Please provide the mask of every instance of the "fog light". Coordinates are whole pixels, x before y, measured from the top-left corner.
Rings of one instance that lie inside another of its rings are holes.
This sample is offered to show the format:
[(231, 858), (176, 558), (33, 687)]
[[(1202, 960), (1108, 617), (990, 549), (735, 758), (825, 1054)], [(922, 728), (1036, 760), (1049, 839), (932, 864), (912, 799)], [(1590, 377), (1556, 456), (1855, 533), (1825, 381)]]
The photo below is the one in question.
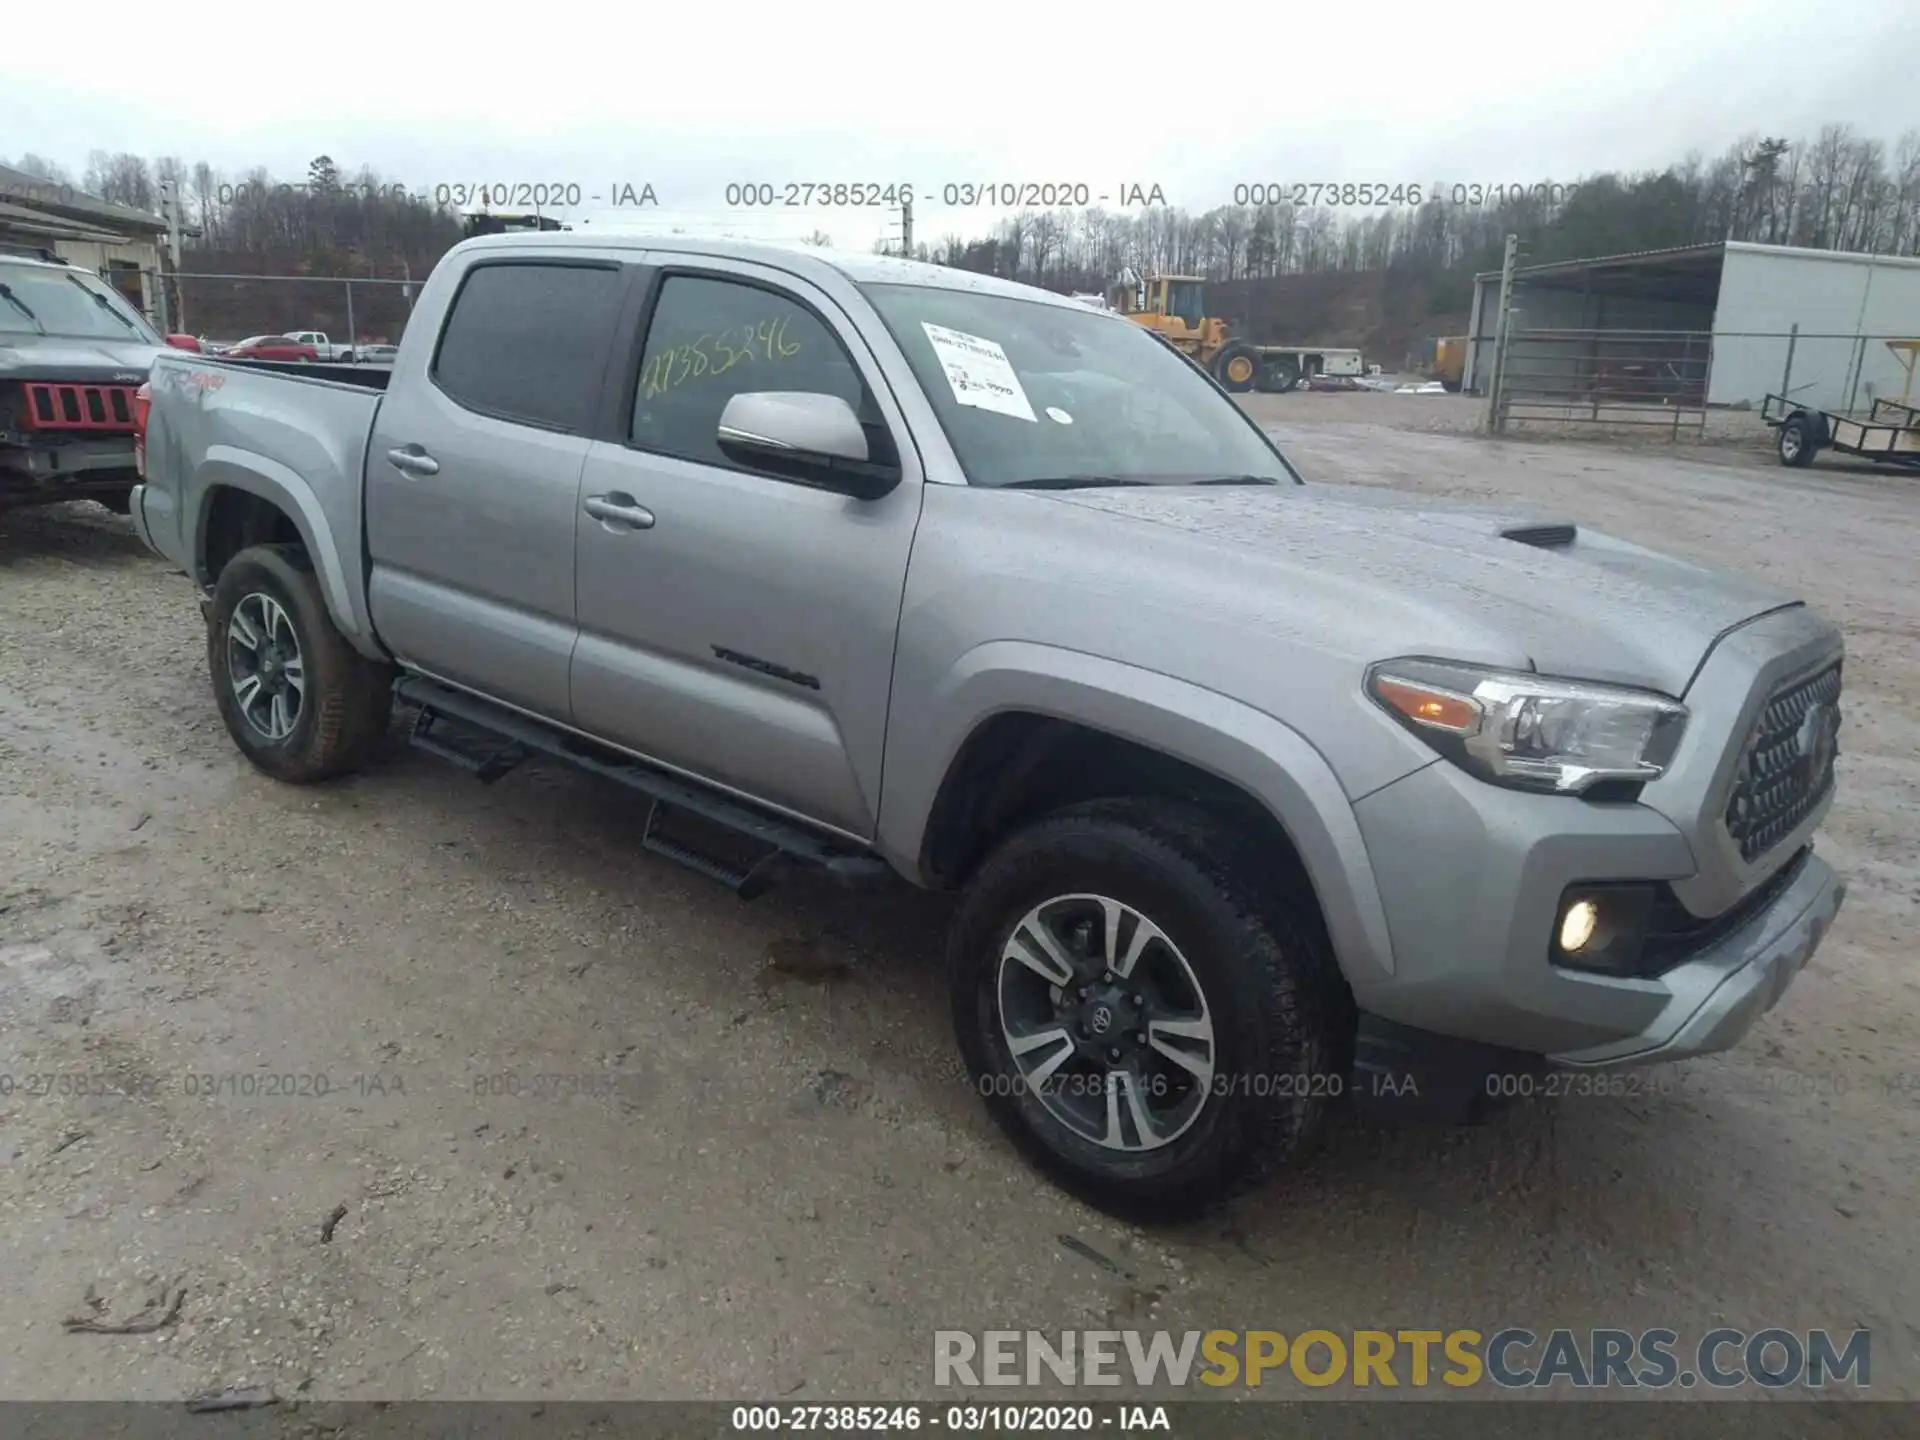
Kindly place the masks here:
[(1563, 917), (1559, 933), (1559, 943), (1562, 951), (1569, 954), (1577, 953), (1585, 948), (1593, 938), (1598, 926), (1599, 915), (1598, 908), (1592, 900), (1583, 899), (1568, 907)]
[(1552, 932), (1551, 958), (1555, 964), (1593, 973), (1625, 977), (1639, 974), (1640, 956), (1654, 900), (1656, 885), (1642, 882), (1582, 883), (1563, 892)]

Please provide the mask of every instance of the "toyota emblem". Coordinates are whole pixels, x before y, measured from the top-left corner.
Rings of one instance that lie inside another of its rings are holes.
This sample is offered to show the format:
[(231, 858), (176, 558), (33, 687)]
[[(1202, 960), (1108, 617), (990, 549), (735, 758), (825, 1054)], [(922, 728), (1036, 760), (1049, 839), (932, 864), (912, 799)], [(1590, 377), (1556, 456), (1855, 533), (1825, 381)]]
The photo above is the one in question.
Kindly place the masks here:
[(1113, 1017), (1111, 1009), (1106, 1005), (1102, 1004), (1095, 1008), (1090, 1018), (1090, 1027), (1095, 1034), (1104, 1035), (1110, 1029)]

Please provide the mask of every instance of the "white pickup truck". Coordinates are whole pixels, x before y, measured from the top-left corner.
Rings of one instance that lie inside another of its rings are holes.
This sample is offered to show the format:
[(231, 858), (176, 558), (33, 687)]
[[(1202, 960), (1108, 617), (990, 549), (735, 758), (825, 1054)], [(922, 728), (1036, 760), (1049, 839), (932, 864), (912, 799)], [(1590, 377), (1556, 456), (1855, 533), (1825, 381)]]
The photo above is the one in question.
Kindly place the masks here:
[(314, 330), (294, 332), (283, 332), (286, 338), (312, 347), (322, 362), (349, 363), (354, 361), (355, 353), (352, 345), (337, 345), (332, 343), (326, 333)]

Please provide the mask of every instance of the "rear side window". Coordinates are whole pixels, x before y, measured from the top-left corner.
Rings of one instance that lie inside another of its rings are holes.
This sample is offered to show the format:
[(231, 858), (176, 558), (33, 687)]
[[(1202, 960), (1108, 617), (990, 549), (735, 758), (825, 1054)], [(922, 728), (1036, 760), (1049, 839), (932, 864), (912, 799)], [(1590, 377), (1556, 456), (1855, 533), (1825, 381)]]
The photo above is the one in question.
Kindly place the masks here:
[(569, 432), (585, 431), (601, 384), (607, 344), (616, 321), (622, 274), (617, 268), (541, 263), (477, 265), (461, 285), (440, 340), (432, 376), (439, 388), (463, 407), (503, 419)]

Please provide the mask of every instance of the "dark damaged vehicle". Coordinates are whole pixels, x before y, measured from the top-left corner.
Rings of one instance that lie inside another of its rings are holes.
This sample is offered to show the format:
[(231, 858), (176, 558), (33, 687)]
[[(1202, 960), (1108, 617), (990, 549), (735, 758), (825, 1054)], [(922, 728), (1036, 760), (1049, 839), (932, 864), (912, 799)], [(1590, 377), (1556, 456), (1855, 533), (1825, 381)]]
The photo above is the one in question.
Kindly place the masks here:
[[(93, 274), (59, 260), (0, 254), (0, 509), (92, 499), (126, 514), (129, 491), (137, 481), (135, 458), (137, 389), (147, 378), (153, 359), (170, 344), (117, 291)], [(179, 348), (198, 348), (182, 336)]]

